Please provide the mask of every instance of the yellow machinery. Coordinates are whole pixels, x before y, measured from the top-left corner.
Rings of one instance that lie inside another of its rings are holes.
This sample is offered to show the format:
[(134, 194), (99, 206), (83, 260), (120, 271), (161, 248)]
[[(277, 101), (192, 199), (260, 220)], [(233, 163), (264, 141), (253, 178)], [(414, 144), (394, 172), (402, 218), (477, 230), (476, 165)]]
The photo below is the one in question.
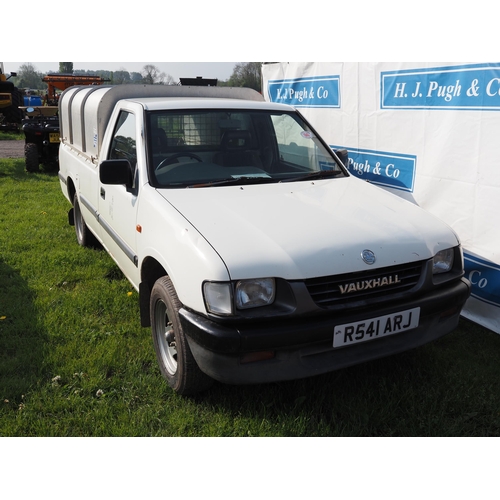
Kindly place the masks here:
[(18, 129), (22, 118), (22, 114), (18, 107), (22, 104), (22, 97), (20, 92), (14, 85), (13, 83), (8, 81), (11, 76), (16, 76), (16, 73), (11, 73), (8, 77), (5, 73), (3, 63), (0, 63), (0, 122), (2, 129)]

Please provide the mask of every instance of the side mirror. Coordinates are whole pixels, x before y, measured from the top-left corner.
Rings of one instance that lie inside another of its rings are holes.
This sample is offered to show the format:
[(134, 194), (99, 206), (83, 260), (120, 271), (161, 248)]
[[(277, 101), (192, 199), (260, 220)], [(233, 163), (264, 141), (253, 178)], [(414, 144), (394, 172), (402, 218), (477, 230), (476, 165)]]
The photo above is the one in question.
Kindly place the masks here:
[(102, 161), (99, 167), (99, 175), (101, 183), (111, 185), (125, 185), (129, 190), (133, 185), (133, 170), (129, 160), (123, 159), (114, 159)]
[(348, 152), (346, 149), (342, 149), (340, 150), (336, 150), (334, 151), (336, 155), (347, 169), (348, 167)]

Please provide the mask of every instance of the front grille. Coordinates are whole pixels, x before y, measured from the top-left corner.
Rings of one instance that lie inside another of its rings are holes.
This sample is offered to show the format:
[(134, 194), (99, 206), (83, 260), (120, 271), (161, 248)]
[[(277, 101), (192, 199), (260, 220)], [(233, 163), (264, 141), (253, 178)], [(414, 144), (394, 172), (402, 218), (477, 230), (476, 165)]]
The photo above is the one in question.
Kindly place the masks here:
[(313, 300), (319, 307), (328, 308), (344, 304), (363, 302), (367, 304), (371, 301), (377, 302), (384, 297), (390, 298), (396, 295), (410, 290), (416, 285), (420, 278), (423, 266), (422, 262), (413, 263), (374, 270), (309, 279), (304, 282)]

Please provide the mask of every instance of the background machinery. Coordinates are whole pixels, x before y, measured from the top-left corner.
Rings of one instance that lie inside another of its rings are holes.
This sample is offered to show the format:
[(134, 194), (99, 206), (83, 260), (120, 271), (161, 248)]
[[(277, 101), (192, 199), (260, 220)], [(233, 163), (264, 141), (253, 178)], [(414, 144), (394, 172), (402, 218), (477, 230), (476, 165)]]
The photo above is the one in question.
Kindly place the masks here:
[(2, 130), (19, 130), (22, 118), (22, 113), (19, 108), (22, 104), (22, 96), (20, 91), (15, 86), (13, 82), (7, 81), (12, 77), (18, 76), (16, 73), (11, 73), (7, 76), (4, 71), (4, 66), (2, 61), (0, 64), (0, 126)]
[(49, 168), (56, 168), (58, 164), (58, 157), (60, 138), (58, 107), (58, 102), (60, 94), (69, 87), (77, 85), (102, 85), (106, 80), (99, 76), (64, 74), (57, 73), (44, 76), (42, 80), (47, 83), (48, 87), (42, 106), (34, 106), (22, 107), (25, 117), (22, 121), (22, 126), (25, 136), (25, 155), (26, 169), (29, 173), (38, 171), (40, 163)]

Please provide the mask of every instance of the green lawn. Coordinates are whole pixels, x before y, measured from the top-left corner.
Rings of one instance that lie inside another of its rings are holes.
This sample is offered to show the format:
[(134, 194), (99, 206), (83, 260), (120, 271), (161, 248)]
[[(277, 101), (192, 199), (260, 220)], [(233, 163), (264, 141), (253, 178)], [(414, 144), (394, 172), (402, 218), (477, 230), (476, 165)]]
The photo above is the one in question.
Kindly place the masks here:
[(1, 131), (0, 134), (0, 141), (5, 140), (24, 140), (25, 138), (25, 134), (21, 131), (18, 132), (14, 131)]
[(56, 173), (26, 174), (23, 160), (0, 160), (0, 436), (375, 436), (498, 436), (500, 432), (500, 336), (464, 320), (455, 332), (434, 343), (406, 353), (310, 379), (265, 385), (239, 387), (216, 384), (210, 391), (192, 398), (184, 398), (173, 393), (161, 376), (157, 366), (149, 330), (140, 327), (137, 294), (104, 251), (82, 248), (77, 245), (73, 228), (66, 223), (69, 204), (63, 196)]

